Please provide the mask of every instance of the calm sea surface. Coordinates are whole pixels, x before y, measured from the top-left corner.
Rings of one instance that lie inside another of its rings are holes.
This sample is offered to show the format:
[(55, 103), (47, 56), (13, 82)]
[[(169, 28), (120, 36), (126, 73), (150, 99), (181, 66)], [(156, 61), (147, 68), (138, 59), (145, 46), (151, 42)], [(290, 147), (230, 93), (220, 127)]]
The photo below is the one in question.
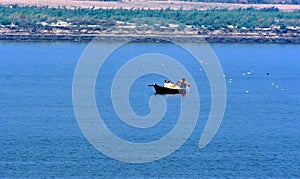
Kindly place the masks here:
[[(117, 177), (253, 177), (300, 177), (300, 45), (244, 44), (212, 44), (212, 47), (220, 62), (224, 71), (227, 89), (227, 104), (224, 118), (217, 134), (210, 144), (205, 149), (199, 149), (198, 144), (210, 111), (210, 88), (207, 78), (200, 65), (193, 60), (189, 55), (168, 44), (130, 44), (110, 57), (103, 65), (97, 79), (95, 96), (99, 113), (107, 126), (114, 134), (125, 140), (133, 142), (148, 142), (159, 139), (169, 133), (176, 124), (180, 110), (180, 96), (163, 96), (168, 104), (168, 109), (165, 116), (157, 126), (147, 129), (138, 129), (121, 122), (115, 113), (110, 100), (110, 86), (116, 72), (128, 60), (140, 54), (152, 52), (165, 54), (176, 58), (181, 64), (185, 65), (197, 83), (201, 100), (200, 113), (196, 127), (187, 141), (176, 151), (167, 157), (153, 162), (142, 164), (132, 164), (123, 162), (110, 158), (96, 150), (86, 139), (80, 129), (74, 114), (72, 99), (72, 89), (73, 75), (78, 61), (87, 44), (65, 43), (22, 43), (0, 42), (0, 177), (32, 178), (65, 177), (82, 177), (86, 178), (110, 176)], [(162, 84), (165, 78), (160, 75), (150, 74), (141, 77), (133, 84), (130, 91), (129, 100), (132, 109), (139, 115), (147, 115), (150, 111), (148, 104), (149, 98), (154, 95), (154, 90), (146, 85), (156, 82)]]

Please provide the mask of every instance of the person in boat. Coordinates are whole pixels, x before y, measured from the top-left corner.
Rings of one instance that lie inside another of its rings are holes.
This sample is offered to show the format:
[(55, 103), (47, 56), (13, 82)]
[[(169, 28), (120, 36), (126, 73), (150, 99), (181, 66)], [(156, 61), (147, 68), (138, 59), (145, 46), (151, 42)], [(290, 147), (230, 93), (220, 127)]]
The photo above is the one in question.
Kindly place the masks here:
[(170, 82), (170, 80), (165, 80), (164, 83), (164, 87), (169, 88), (175, 88), (177, 85), (173, 83)]
[(190, 83), (185, 80), (185, 78), (182, 78), (182, 79), (178, 81), (180, 87), (183, 88), (190, 87)]

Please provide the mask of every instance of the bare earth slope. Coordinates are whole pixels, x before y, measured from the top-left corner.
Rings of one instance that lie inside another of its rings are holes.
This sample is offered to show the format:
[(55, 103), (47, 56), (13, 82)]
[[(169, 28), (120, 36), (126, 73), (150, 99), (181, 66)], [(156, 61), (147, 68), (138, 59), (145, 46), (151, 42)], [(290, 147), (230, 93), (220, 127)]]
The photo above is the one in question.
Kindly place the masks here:
[(253, 7), (257, 9), (276, 7), (280, 10), (283, 11), (289, 12), (293, 11), (300, 10), (300, 5), (275, 4), (238, 4), (216, 3), (193, 2), (171, 1), (136, 1), (112, 2), (95, 1), (77, 0), (0, 0), (0, 5), (11, 5), (16, 4), (26, 6), (26, 5), (39, 6), (43, 6), (58, 7), (63, 6), (71, 8), (77, 7), (86, 8), (93, 8), (91, 7), (100, 8), (105, 8), (114, 9), (118, 8), (131, 9), (131, 8), (136, 9), (140, 8), (149, 9), (159, 9), (163, 8), (164, 9), (168, 8), (176, 10), (180, 9), (189, 10), (195, 9), (200, 10), (204, 10), (214, 8), (225, 8), (229, 9), (246, 8)]

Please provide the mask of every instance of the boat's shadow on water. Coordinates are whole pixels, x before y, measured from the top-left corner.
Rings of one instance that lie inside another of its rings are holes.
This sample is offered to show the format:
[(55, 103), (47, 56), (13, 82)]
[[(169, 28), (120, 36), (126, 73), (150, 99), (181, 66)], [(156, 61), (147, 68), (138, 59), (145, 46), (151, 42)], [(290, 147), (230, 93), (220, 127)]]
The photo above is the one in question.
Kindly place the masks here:
[(153, 93), (153, 95), (158, 96), (173, 97), (177, 97), (177, 96), (181, 97), (185, 97), (189, 96), (189, 93), (174, 94), (165, 94)]

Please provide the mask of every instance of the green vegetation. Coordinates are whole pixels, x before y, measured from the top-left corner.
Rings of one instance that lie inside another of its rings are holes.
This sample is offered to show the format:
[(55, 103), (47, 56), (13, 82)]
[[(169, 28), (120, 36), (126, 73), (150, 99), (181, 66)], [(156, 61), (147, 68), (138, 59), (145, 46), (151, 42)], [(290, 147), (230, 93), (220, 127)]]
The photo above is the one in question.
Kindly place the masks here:
[(287, 27), (290, 26), (300, 27), (300, 12), (281, 12), (276, 8), (257, 10), (252, 8), (235, 10), (210, 10), (202, 11), (194, 10), (190, 11), (178, 10), (177, 11), (169, 9), (163, 10), (143, 10), (109, 9), (71, 9), (66, 8), (32, 7), (22, 7), (15, 5), (10, 7), (0, 6), (0, 25), (7, 25), (12, 24), (21, 28), (30, 28), (41, 29), (45, 28), (45, 23), (49, 24), (61, 21), (77, 26), (84, 25), (100, 25), (105, 28), (114, 26), (118, 22), (123, 22), (124, 24), (133, 23), (137, 25), (142, 24), (146, 24), (153, 27), (162, 26), (168, 27), (168, 24), (178, 24), (178, 30), (183, 29), (187, 25), (210, 29), (216, 29), (225, 28), (231, 26), (237, 29), (242, 29), (267, 28), (273, 26)]

